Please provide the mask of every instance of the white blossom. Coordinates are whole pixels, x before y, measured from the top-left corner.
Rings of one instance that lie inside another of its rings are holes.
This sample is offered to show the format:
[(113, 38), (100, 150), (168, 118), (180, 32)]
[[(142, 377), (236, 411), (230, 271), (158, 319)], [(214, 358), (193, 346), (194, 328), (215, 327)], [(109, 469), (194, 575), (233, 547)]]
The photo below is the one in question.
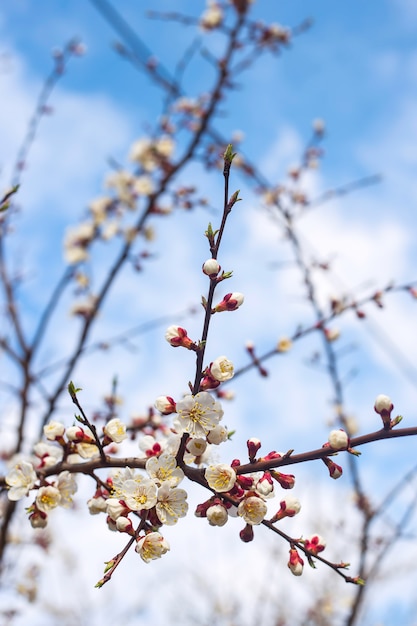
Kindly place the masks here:
[(187, 432), (193, 437), (205, 437), (209, 431), (214, 429), (222, 418), (223, 414), (220, 403), (216, 402), (208, 392), (199, 392), (195, 396), (189, 395), (186, 396), (176, 404), (177, 410), (177, 416), (174, 420), (174, 427), (177, 432)]
[(218, 381), (222, 382), (231, 379), (234, 375), (234, 367), (233, 363), (224, 356), (220, 356), (211, 364), (210, 369), (210, 373), (213, 378)]
[(8, 492), (8, 498), (12, 501), (16, 501), (27, 495), (29, 491), (33, 488), (37, 480), (37, 475), (31, 463), (26, 461), (21, 461), (14, 466), (5, 478), (6, 483), (9, 487)]
[(224, 464), (217, 465), (210, 465), (205, 471), (205, 477), (210, 488), (217, 492), (227, 492), (232, 489), (236, 481), (236, 472), (230, 465)]
[(159, 485), (166, 483), (171, 487), (175, 487), (183, 480), (184, 476), (182, 469), (178, 467), (175, 457), (167, 453), (163, 453), (158, 457), (150, 457), (146, 463), (146, 470), (151, 478)]
[(43, 513), (47, 513), (51, 510), (59, 505), (61, 500), (61, 494), (57, 487), (51, 486), (44, 486), (39, 488), (35, 501), (37, 509)]
[(170, 546), (163, 536), (158, 532), (152, 532), (139, 539), (136, 545), (135, 550), (146, 563), (161, 557), (165, 553), (170, 550)]
[(176, 524), (179, 518), (186, 516), (188, 509), (188, 503), (186, 502), (187, 492), (182, 489), (171, 488), (168, 483), (163, 483), (161, 487), (158, 490), (157, 497), (156, 512), (159, 519), (163, 524), (170, 525)]
[(261, 523), (265, 516), (267, 512), (267, 506), (265, 502), (260, 498), (256, 496), (247, 496), (239, 503), (237, 511), (238, 516), (242, 517), (247, 524), (253, 525), (257, 525)]

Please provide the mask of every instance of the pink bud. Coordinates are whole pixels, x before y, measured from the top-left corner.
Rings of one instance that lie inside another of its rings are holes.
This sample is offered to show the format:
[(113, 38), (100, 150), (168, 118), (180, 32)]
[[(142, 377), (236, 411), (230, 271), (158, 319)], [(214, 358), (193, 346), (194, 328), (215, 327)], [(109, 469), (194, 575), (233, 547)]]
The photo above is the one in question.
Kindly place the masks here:
[(238, 292), (234, 292), (232, 293), (226, 294), (221, 302), (216, 305), (213, 312), (233, 311), (240, 307), (244, 300), (244, 295)]
[(154, 405), (157, 410), (164, 415), (167, 415), (176, 412), (176, 404), (172, 397), (166, 396), (159, 396), (155, 401)]
[(288, 563), (288, 566), (293, 575), (298, 576), (302, 575), (304, 562), (295, 548), (291, 548), (289, 552), (290, 556)]
[(246, 524), (245, 528), (244, 529), (240, 531), (239, 535), (241, 540), (246, 543), (250, 542), (254, 539), (254, 535), (253, 526), (250, 524)]
[(171, 346), (176, 347), (184, 347), (190, 350), (196, 350), (196, 346), (194, 342), (188, 337), (186, 330), (178, 326), (173, 325), (168, 328), (165, 334), (165, 338)]
[(251, 438), (247, 440), (247, 444), (249, 456), (249, 460), (252, 462), (254, 461), (257, 453), (261, 447), (261, 442), (259, 439), (255, 438)]
[(288, 475), (275, 471), (274, 471), (270, 473), (273, 477), (280, 485), (283, 489), (291, 489), (294, 487), (295, 483), (295, 476), (293, 475)]

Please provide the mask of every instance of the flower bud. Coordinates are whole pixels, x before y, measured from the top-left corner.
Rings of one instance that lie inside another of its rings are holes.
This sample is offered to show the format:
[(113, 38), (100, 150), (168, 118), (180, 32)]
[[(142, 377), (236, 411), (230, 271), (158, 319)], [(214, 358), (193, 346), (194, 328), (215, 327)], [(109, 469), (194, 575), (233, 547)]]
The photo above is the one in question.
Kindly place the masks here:
[(157, 410), (164, 415), (167, 415), (176, 412), (176, 404), (172, 397), (166, 396), (159, 396), (155, 401), (154, 405)]
[(298, 499), (291, 496), (284, 499), (280, 502), (280, 508), (278, 512), (274, 515), (271, 521), (273, 523), (282, 519), (286, 517), (293, 517), (298, 514), (301, 508), (301, 505)]
[(196, 346), (194, 342), (188, 337), (186, 330), (178, 326), (172, 325), (167, 329), (165, 334), (165, 338), (171, 346), (176, 347), (184, 347), (190, 350), (195, 350)]
[(295, 476), (293, 475), (287, 475), (276, 471), (272, 471), (271, 474), (274, 479), (278, 482), (283, 489), (291, 489), (294, 487), (295, 483)]
[(328, 439), (330, 446), (333, 450), (346, 450), (349, 445), (349, 438), (347, 434), (342, 428), (338, 430), (334, 430), (330, 432)]
[(290, 556), (288, 563), (288, 566), (293, 575), (298, 576), (302, 575), (304, 562), (295, 548), (291, 548), (289, 552)]
[(328, 457), (324, 457), (322, 460), (328, 468), (330, 477), (333, 479), (337, 479), (341, 477), (343, 473), (343, 470), (341, 466), (335, 463), (330, 459)]
[(374, 410), (381, 416), (383, 423), (384, 429), (389, 430), (391, 426), (390, 416), (394, 406), (389, 396), (383, 394), (379, 394), (376, 399), (374, 406)]
[(210, 277), (211, 278), (215, 278), (218, 274), (221, 268), (221, 267), (216, 259), (209, 259), (203, 264), (202, 269), (203, 273)]
[(254, 535), (253, 526), (250, 524), (246, 524), (245, 528), (244, 529), (240, 531), (239, 535), (241, 540), (246, 543), (250, 542), (254, 539)]
[(250, 462), (254, 462), (257, 453), (261, 447), (261, 445), (262, 445), (260, 440), (256, 438), (251, 438), (247, 440), (247, 444)]
[(222, 301), (215, 306), (214, 312), (231, 311), (235, 310), (241, 306), (244, 300), (244, 295), (238, 292), (234, 292), (225, 295)]
[(262, 496), (266, 498), (273, 496), (274, 485), (271, 474), (269, 472), (265, 472), (262, 476), (258, 481), (255, 488), (257, 493)]

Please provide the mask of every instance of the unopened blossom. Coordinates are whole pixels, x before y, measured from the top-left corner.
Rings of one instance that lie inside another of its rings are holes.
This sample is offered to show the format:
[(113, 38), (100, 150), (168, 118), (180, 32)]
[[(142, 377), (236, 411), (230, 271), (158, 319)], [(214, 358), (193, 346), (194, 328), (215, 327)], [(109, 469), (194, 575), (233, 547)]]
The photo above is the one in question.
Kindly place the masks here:
[(233, 363), (224, 356), (219, 356), (221, 357), (216, 358), (210, 366), (210, 373), (213, 378), (219, 382), (223, 382), (231, 379), (234, 375), (234, 367)]
[(154, 481), (149, 479), (144, 479), (139, 483), (135, 480), (129, 480), (124, 483), (123, 488), (124, 501), (129, 508), (133, 511), (145, 510), (152, 508), (157, 503), (157, 488)]
[(214, 308), (214, 312), (231, 311), (235, 310), (241, 306), (244, 300), (244, 295), (238, 292), (234, 292), (225, 295), (222, 301), (217, 304)]
[(113, 521), (117, 521), (120, 516), (126, 516), (130, 512), (123, 500), (119, 500), (117, 497), (111, 497), (106, 500), (106, 513)]
[(35, 501), (37, 509), (45, 513), (47, 513), (51, 510), (59, 505), (61, 500), (61, 496), (60, 492), (56, 487), (52, 486), (44, 486), (39, 488)]
[(33, 450), (35, 457), (33, 461), (34, 465), (36, 469), (42, 469), (54, 466), (63, 459), (63, 449), (61, 446), (52, 444), (41, 441), (34, 445)]
[(280, 508), (276, 514), (275, 514), (271, 520), (273, 522), (278, 521), (286, 517), (293, 517), (298, 514), (301, 508), (301, 504), (297, 498), (290, 496), (283, 499), (280, 503)]
[(146, 457), (158, 456), (162, 451), (162, 446), (160, 442), (155, 439), (152, 435), (145, 435), (139, 439), (138, 445), (140, 449), (145, 453)]
[(322, 460), (328, 468), (330, 477), (333, 479), (337, 479), (341, 477), (343, 473), (343, 471), (342, 467), (334, 462), (330, 459), (326, 457), (325, 456)]
[(307, 550), (314, 555), (316, 555), (324, 550), (326, 546), (325, 540), (319, 535), (313, 535), (309, 538), (303, 539), (303, 542), (306, 549)]
[(166, 340), (171, 346), (176, 347), (184, 347), (191, 350), (196, 348), (195, 344), (188, 336), (186, 330), (178, 326), (172, 325), (166, 330), (165, 335)]
[(165, 553), (170, 550), (170, 546), (163, 536), (158, 532), (151, 532), (139, 539), (136, 545), (135, 550), (146, 563), (161, 557)]
[(65, 427), (62, 423), (52, 420), (43, 427), (43, 431), (44, 435), (48, 440), (53, 441), (62, 438), (65, 432)]
[(211, 526), (224, 526), (228, 520), (228, 513), (226, 508), (221, 504), (214, 504), (208, 508), (206, 512), (206, 516), (208, 521)]
[(71, 507), (73, 503), (72, 495), (77, 492), (77, 484), (75, 478), (71, 473), (67, 471), (62, 471), (58, 476), (58, 480), (57, 487), (61, 496), (60, 502), (60, 506), (67, 508)]
[(221, 268), (217, 260), (215, 259), (209, 259), (203, 264), (202, 269), (203, 273), (212, 278), (216, 277), (218, 274)]
[(159, 457), (153, 456), (147, 460), (145, 468), (150, 477), (154, 480), (157, 485), (161, 485), (166, 482), (171, 487), (175, 487), (184, 479), (184, 473), (182, 469), (177, 466), (177, 462), (175, 457), (168, 453), (162, 453)]
[(210, 430), (207, 436), (207, 442), (214, 445), (218, 445), (228, 440), (228, 432), (226, 427), (219, 423), (214, 429)]
[(254, 537), (254, 533), (252, 524), (247, 523), (244, 529), (241, 530), (239, 534), (241, 540), (246, 543), (253, 541)]
[(202, 455), (206, 450), (208, 444), (206, 439), (202, 438), (189, 438), (186, 445), (187, 451), (192, 455), (198, 457)]
[(29, 491), (33, 488), (37, 480), (37, 475), (31, 463), (26, 461), (21, 461), (15, 465), (5, 477), (5, 481), (8, 487), (8, 499), (12, 501), (16, 501), (27, 495)]
[(288, 563), (288, 566), (293, 575), (298, 576), (302, 575), (304, 562), (298, 552), (295, 548), (291, 548), (289, 552), (290, 556)]
[(195, 396), (187, 395), (177, 403), (177, 416), (174, 420), (174, 427), (177, 432), (187, 432), (193, 437), (205, 437), (207, 433), (215, 428), (223, 416), (223, 412), (220, 403), (216, 402), (208, 392), (199, 392)]
[(120, 222), (117, 218), (106, 222), (101, 229), (100, 235), (102, 240), (107, 241), (111, 240), (115, 236), (119, 233), (120, 229)]
[(258, 494), (265, 498), (273, 497), (274, 493), (274, 485), (272, 477), (269, 472), (264, 472), (256, 483), (255, 489)]
[(179, 518), (183, 517), (187, 514), (188, 508), (188, 503), (186, 502), (187, 494), (186, 490), (175, 488), (171, 488), (168, 483), (163, 483), (161, 487), (158, 490), (157, 496), (156, 513), (158, 518), (163, 524), (170, 525), (176, 524)]
[(75, 425), (66, 429), (66, 435), (68, 440), (72, 442), (79, 443), (79, 442), (94, 443), (95, 439), (93, 434), (91, 430), (87, 426)]
[(172, 397), (168, 396), (158, 396), (155, 401), (154, 405), (157, 410), (164, 415), (167, 415), (176, 412), (176, 404)]
[(391, 413), (394, 407), (394, 406), (390, 397), (383, 394), (379, 394), (375, 400), (374, 409), (377, 413), (381, 415), (384, 413)]
[(119, 516), (116, 520), (116, 527), (119, 532), (123, 532), (127, 533), (131, 535), (134, 535), (134, 530), (132, 522), (129, 517), (125, 516)]
[(32, 528), (37, 529), (42, 529), (46, 528), (47, 524), (47, 514), (37, 509), (35, 509), (29, 516), (29, 520), (32, 527)]
[(261, 523), (265, 517), (267, 512), (267, 506), (265, 502), (259, 497), (255, 496), (247, 496), (239, 503), (237, 511), (238, 516), (242, 517), (247, 524), (253, 525), (257, 525)]
[(349, 438), (347, 433), (342, 429), (334, 430), (330, 432), (328, 439), (330, 446), (333, 450), (344, 450), (348, 448), (349, 442)]
[(274, 479), (278, 482), (283, 489), (291, 489), (294, 487), (295, 483), (295, 476), (293, 475), (284, 474), (280, 472), (276, 471), (271, 471), (271, 474)]
[(236, 472), (230, 465), (224, 464), (220, 464), (218, 465), (210, 465), (205, 471), (205, 477), (210, 488), (219, 493), (231, 491), (236, 481)]
[(249, 458), (250, 461), (254, 461), (257, 453), (261, 447), (261, 441), (257, 438), (254, 437), (247, 440), (247, 446), (248, 450)]
[(216, 1), (209, 0), (208, 7), (202, 15), (200, 19), (200, 25), (203, 30), (211, 30), (217, 27), (222, 24), (223, 18), (223, 13), (220, 5)]
[(87, 506), (91, 515), (96, 515), (100, 513), (106, 512), (107, 506), (107, 500), (103, 496), (99, 495), (91, 498), (87, 501)]
[(126, 425), (118, 418), (113, 418), (103, 427), (103, 431), (106, 436), (112, 441), (116, 443), (120, 443), (127, 438)]

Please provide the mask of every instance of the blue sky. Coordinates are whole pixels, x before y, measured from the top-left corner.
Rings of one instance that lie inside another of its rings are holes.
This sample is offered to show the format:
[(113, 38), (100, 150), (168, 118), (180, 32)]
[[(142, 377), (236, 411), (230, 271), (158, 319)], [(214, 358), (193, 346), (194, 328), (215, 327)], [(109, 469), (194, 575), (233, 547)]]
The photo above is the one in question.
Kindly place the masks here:
[[(297, 160), (310, 134), (312, 120), (319, 117), (326, 121), (325, 156), (321, 169), (306, 183), (314, 198), (327, 189), (380, 172), (383, 182), (317, 208), (300, 220), (299, 229), (310, 255), (334, 259), (334, 274), (317, 279), (323, 303), (331, 293), (352, 292), (361, 296), (392, 281), (416, 280), (417, 186), (415, 174), (417, 163), (417, 9), (413, 0), (386, 0), (375, 3), (336, 3), (330, 0), (283, 3), (258, 0), (253, 7), (256, 18), (293, 27), (311, 16), (314, 25), (277, 58), (267, 55), (240, 79), (241, 88), (232, 93), (217, 126), (226, 136), (238, 129), (244, 133), (243, 151), (276, 184)], [(79, 223), (90, 199), (102, 194), (110, 156), (125, 164), (132, 141), (152, 127), (161, 110), (159, 91), (110, 48), (116, 34), (86, 0), (54, 1), (3, 0), (0, 10), (0, 187), (5, 188), (38, 94), (51, 66), (50, 51), (77, 35), (87, 46), (87, 55), (73, 60), (50, 101), (54, 113), (43, 120), (22, 181), (19, 201), (24, 209), (16, 224), (16, 267), (24, 269), (28, 281), (22, 295), (26, 327), (31, 328), (37, 312), (43, 307), (50, 285), (63, 270), (62, 243), (65, 225)], [(271, 270), (274, 262), (288, 259), (290, 252), (245, 181), (236, 174), (231, 187), (241, 188), (243, 200), (233, 212), (221, 259), (222, 268), (235, 270), (230, 289), (245, 292), (245, 306), (235, 314), (215, 319), (210, 358), (226, 352), (238, 366), (245, 363), (244, 341), (254, 339), (262, 354), (277, 337), (294, 332), (295, 320), (308, 324), (312, 320), (297, 272)], [(239, 429), (231, 450), (238, 455), (248, 436), (265, 437), (276, 449), (319, 447), (326, 438), (332, 413), (329, 401), (332, 394), (327, 378), (304, 364), (317, 346), (316, 337), (296, 346), (289, 356), (269, 361), (270, 377), (264, 382), (254, 372), (232, 384), (238, 400), (227, 406), (226, 424)], [(378, 428), (372, 408), (377, 393), (389, 393), (408, 424), (416, 423), (416, 306), (406, 294), (390, 297), (384, 310), (368, 307), (369, 318), (360, 325), (350, 314), (341, 320), (341, 350), (353, 348), (341, 365), (347, 376), (351, 368), (359, 371), (346, 388), (346, 406), (359, 422), (361, 433)], [(208, 255), (201, 236), (209, 220), (215, 222), (220, 212), (200, 210), (153, 223), (158, 237), (150, 249), (156, 256), (139, 276), (125, 271), (104, 309), (95, 338), (103, 338), (147, 320), (197, 304), (206, 287), (199, 268)], [(172, 354), (163, 338), (163, 327), (138, 338), (136, 354), (114, 349), (110, 361), (92, 357), (77, 369), (89, 406), (95, 406), (116, 372), (120, 375), (124, 417), (143, 411), (161, 392), (179, 396), (194, 370), (188, 354)], [(191, 28), (145, 18), (146, 9), (172, 10), (172, 2), (119, 0), (116, 6), (171, 73), (197, 33)], [(382, 484), (399, 477), (414, 461), (415, 442), (404, 440), (397, 444), (374, 444), (365, 451), (368, 487), (376, 497), (383, 493)], [(67, 314), (73, 297), (69, 294), (55, 322), (40, 360), (48, 362), (69, 351), (77, 322)], [(165, 569), (146, 570), (148, 589), (160, 573), (169, 578), (179, 553), (186, 560), (187, 532), (192, 532), (195, 543), (204, 542), (206, 527), (188, 531), (202, 520), (184, 520), (177, 549), (175, 532), (171, 532), (172, 559)], [(185, 87), (190, 97), (211, 87), (213, 69), (197, 55), (185, 74)], [(216, 208), (222, 195), (221, 179), (194, 166), (182, 180), (199, 184)], [(84, 585), (93, 585), (106, 555), (95, 545), (94, 565), (82, 568)], [(313, 480), (317, 467), (304, 472), (306, 521), (314, 510)], [(177, 0), (175, 9), (198, 17), (205, 2)], [(116, 594), (122, 594), (127, 579), (122, 573), (113, 590), (101, 590), (118, 612)], [(329, 494), (337, 500), (338, 493), (326, 484), (322, 490), (324, 528)], [(333, 584), (324, 574), (307, 574), (308, 585)], [(98, 251), (96, 277), (102, 272), (111, 247)], [(191, 335), (199, 336), (202, 317), (195, 316), (186, 323)], [(125, 569), (141, 581), (144, 574), (133, 557)], [(237, 544), (235, 559), (263, 558), (252, 548), (239, 557), (243, 547)], [(213, 33), (206, 42), (215, 52), (221, 48), (221, 39)], [(72, 409), (62, 402), (62, 418), (71, 421)], [(89, 599), (86, 606), (97, 608), (97, 624), (101, 618), (97, 599)], [(167, 619), (152, 608), (155, 625)], [(13, 402), (6, 396), (4, 405), (13, 417)], [(97, 541), (108, 541), (105, 528), (97, 534)], [(84, 520), (94, 534), (98, 520)], [(90, 536), (77, 537), (86, 550)], [(401, 596), (410, 611), (405, 584)], [(236, 529), (228, 531), (229, 542), (236, 539)], [(391, 341), (401, 355), (393, 359)], [(385, 472), (387, 456), (395, 468)], [(398, 365), (398, 359), (407, 370), (408, 379)], [(232, 453), (220, 449), (223, 459)], [(349, 500), (348, 480), (343, 485)]]

